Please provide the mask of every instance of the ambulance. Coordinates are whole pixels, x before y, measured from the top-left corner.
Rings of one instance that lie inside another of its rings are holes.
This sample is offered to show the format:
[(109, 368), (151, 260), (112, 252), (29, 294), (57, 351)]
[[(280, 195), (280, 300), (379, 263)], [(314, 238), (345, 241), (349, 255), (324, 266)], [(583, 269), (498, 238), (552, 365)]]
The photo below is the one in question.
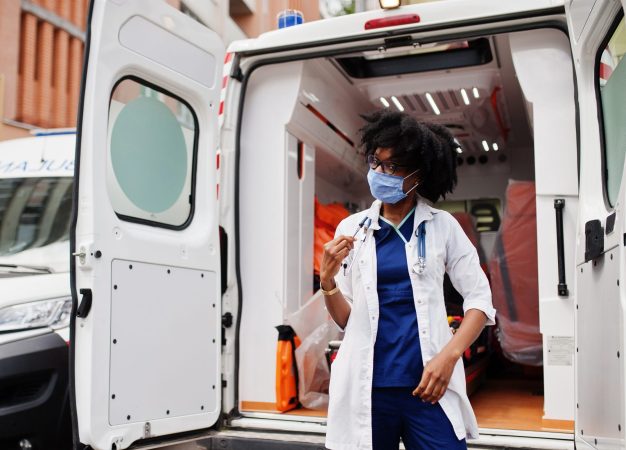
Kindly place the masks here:
[(69, 278), (69, 235), (72, 207), (75, 137), (73, 130), (38, 130), (30, 137), (0, 141), (0, 448), (68, 448), (72, 437), (68, 384), (68, 347), (70, 316), (72, 305)]
[(383, 108), (403, 110), (417, 118), (446, 125), (458, 139), (458, 188), (437, 205), (466, 221), (489, 274), (499, 326), (480, 351), (488, 356), (471, 398), (482, 436), (468, 445), (475, 448), (625, 449), (625, 276), (624, 155), (626, 151), (626, 64), (625, 0), (444, 0), (366, 12), (274, 30), (254, 39), (233, 42), (226, 52), (217, 34), (161, 1), (97, 0), (91, 3), (76, 150), (74, 213), (71, 234), (72, 309), (70, 363), (75, 440), (94, 449), (163, 448), (323, 448), (326, 419), (324, 386), (311, 387), (315, 400), (287, 411), (278, 408), (282, 371), (277, 369), (277, 326), (291, 325), (308, 349), (318, 349), (313, 369), (321, 386), (330, 368), (319, 362), (330, 343), (342, 340), (328, 320), (315, 280), (316, 205), (340, 205), (350, 212), (367, 208), (372, 200), (365, 177), (367, 169), (358, 141), (362, 114)]

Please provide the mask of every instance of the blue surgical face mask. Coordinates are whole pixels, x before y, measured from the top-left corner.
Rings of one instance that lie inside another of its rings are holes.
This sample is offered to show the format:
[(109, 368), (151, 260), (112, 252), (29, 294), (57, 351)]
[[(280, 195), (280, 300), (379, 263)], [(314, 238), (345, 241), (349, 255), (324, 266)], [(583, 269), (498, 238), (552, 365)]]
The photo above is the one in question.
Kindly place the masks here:
[(417, 187), (417, 184), (410, 189), (405, 193), (403, 190), (403, 186), (404, 180), (417, 172), (417, 170), (413, 172), (405, 177), (387, 174), (370, 169), (367, 176), (368, 181), (372, 195), (377, 199), (388, 204), (394, 204), (406, 198), (408, 194)]

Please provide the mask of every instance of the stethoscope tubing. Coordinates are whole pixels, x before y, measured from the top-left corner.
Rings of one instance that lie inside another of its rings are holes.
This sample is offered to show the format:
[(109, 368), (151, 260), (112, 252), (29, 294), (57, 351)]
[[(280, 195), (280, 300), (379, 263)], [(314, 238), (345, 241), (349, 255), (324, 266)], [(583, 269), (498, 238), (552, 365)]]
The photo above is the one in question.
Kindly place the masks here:
[[(424, 273), (426, 266), (426, 241), (425, 220), (419, 224), (419, 225), (415, 232), (417, 239), (417, 248), (418, 258), (416, 266), (413, 267), (413, 271), (419, 275)], [(370, 217), (365, 217), (358, 225), (353, 237), (354, 239), (363, 227), (363, 237), (360, 241), (360, 243), (349, 263), (344, 263), (344, 275), (351, 272), (353, 265), (358, 258), (361, 249), (364, 245), (368, 235), (367, 234), (372, 221)]]

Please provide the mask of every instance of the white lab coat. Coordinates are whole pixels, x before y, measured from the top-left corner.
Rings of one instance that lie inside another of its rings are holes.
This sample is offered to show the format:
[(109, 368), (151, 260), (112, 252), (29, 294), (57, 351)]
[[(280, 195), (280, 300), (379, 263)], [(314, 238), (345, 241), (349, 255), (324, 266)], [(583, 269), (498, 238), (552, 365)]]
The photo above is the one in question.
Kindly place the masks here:
[[(381, 201), (375, 201), (369, 209), (346, 218), (338, 226), (336, 235), (353, 235), (365, 215), (373, 219), (362, 249), (358, 251), (359, 242), (355, 242), (355, 250), (358, 254), (350, 272), (344, 275), (342, 268), (336, 277), (336, 282), (344, 296), (353, 306), (345, 330), (345, 336), (337, 356), (333, 363), (329, 391), (329, 401), (326, 446), (332, 450), (372, 449), (371, 398), (374, 347), (377, 332), (379, 312), (377, 289), (377, 270), (375, 240), (372, 232), (380, 227), (378, 223)], [(424, 365), (433, 358), (452, 338), (444, 303), (443, 284), (444, 272), (448, 273), (453, 285), (464, 299), (463, 310), (476, 309), (483, 311), (488, 319), (487, 325), (494, 325), (495, 312), (487, 279), (479, 263), (477, 252), (457, 221), (447, 212), (433, 208), (420, 198), (415, 211), (412, 237), (405, 247), (420, 334), (420, 344)], [(477, 422), (466, 393), (466, 384), (463, 361), (458, 359), (447, 390), (439, 403), (449, 419), (458, 438), (478, 438)], [(426, 220), (426, 267), (423, 274), (417, 274), (412, 268), (417, 266), (417, 226)], [(357, 239), (364, 234), (359, 232)]]

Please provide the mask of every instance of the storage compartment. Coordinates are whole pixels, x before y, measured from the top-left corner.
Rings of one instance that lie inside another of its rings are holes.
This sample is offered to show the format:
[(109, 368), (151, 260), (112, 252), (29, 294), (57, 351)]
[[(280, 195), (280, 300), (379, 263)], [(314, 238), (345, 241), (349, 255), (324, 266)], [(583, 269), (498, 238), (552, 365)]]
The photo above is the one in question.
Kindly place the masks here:
[[(558, 359), (542, 358), (554, 338), (573, 338), (573, 325), (565, 325), (557, 301), (572, 302), (556, 296), (557, 268), (553, 198), (567, 197), (567, 218), (575, 218), (577, 191), (575, 110), (572, 68), (567, 37), (555, 28), (475, 37), (420, 46), (311, 59), (262, 66), (254, 71), (247, 88), (241, 125), (240, 210), (241, 315), (239, 369), (239, 408), (243, 414), (275, 411), (277, 325), (288, 324), (295, 313), (307, 314), (320, 325), (328, 317), (320, 312), (322, 296), (313, 296), (318, 288), (314, 266), (315, 204), (339, 203), (351, 213), (368, 207), (372, 200), (366, 180), (367, 167), (359, 148), (360, 115), (381, 108), (401, 109), (417, 118), (446, 125), (458, 140), (458, 186), (454, 193), (434, 206), (453, 212), (476, 246), (486, 271), (497, 267), (499, 282), (507, 260), (514, 271), (519, 253), (507, 253), (509, 233), (516, 234), (506, 216), (512, 204), (507, 192), (512, 180), (521, 180), (534, 189), (526, 209), (538, 225), (525, 223), (522, 239), (521, 252), (531, 256), (522, 273), (508, 273), (509, 281), (523, 275), (534, 289), (522, 296), (507, 283), (498, 283), (498, 296), (524, 312), (523, 323), (496, 305), (503, 320), (492, 335), (491, 330), (467, 357), (466, 370), (480, 427), (536, 431), (573, 431), (574, 371), (566, 352)], [(303, 421), (325, 418), (325, 410), (298, 408), (283, 414), (300, 416)], [(531, 359), (518, 350), (527, 341), (533, 346)], [(575, 220), (565, 228), (566, 239), (573, 239)], [(573, 255), (567, 255), (567, 267), (573, 267)], [(451, 300), (449, 316), (458, 315)], [(326, 355), (321, 351), (316, 357), (325, 362)], [(512, 336), (520, 346), (509, 346)]]

